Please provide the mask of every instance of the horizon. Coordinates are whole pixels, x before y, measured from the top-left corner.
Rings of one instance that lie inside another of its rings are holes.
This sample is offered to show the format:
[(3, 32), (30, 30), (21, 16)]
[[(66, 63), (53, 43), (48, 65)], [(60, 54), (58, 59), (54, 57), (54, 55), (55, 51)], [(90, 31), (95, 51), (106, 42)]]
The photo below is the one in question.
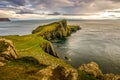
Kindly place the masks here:
[(120, 19), (120, 0), (63, 0), (65, 1), (57, 0), (45, 0), (47, 1), (41, 0), (1, 0), (0, 3), (0, 18), (12, 18), (25, 19), (32, 18), (49, 19), (94, 19), (92, 20), (97, 19), (99, 20), (104, 19)]

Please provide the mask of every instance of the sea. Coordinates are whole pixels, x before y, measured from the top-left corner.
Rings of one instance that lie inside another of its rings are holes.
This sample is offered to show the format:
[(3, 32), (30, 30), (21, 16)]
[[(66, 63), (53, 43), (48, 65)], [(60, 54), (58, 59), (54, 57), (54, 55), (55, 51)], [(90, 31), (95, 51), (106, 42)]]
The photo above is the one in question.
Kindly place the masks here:
[[(77, 31), (70, 35), (72, 36), (67, 37), (66, 40), (62, 40), (58, 42), (54, 43), (53, 42), (54, 47), (58, 54), (58, 56), (66, 62), (73, 66), (73, 67), (78, 68), (80, 65), (89, 63), (90, 62), (96, 62), (99, 66), (103, 73), (109, 73), (120, 74), (120, 20), (68, 20), (68, 22), (67, 23), (71, 25), (79, 25), (81, 28), (81, 30)], [(59, 20), (21, 20), (17, 21), (5, 22), (0, 22), (0, 36), (7, 35), (24, 35), (31, 34), (32, 30), (34, 29), (40, 25), (44, 25)]]

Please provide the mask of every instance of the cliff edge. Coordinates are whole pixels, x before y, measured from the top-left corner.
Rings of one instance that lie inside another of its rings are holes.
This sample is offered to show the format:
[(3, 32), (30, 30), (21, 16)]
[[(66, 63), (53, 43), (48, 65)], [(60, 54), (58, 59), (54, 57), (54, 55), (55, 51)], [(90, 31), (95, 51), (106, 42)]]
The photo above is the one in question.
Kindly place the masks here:
[(45, 39), (50, 40), (60, 39), (63, 39), (70, 35), (71, 33), (76, 31), (80, 29), (81, 29), (80, 26), (71, 25), (67, 25), (67, 21), (65, 20), (60, 20), (62, 21), (55, 22), (50, 24), (37, 27), (36, 29), (31, 32), (34, 34), (38, 34), (36, 35), (41, 36)]

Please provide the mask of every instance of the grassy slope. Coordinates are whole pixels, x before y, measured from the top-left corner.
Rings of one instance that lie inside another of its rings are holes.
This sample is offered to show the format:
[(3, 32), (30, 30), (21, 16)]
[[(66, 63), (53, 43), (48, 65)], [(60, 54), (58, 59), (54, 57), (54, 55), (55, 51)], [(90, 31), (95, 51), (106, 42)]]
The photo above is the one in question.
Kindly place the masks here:
[(63, 61), (48, 54), (44, 52), (40, 46), (41, 45), (44, 43), (49, 42), (41, 37), (39, 37), (35, 35), (30, 34), (32, 35), (18, 36), (2, 36), (2, 38), (6, 38), (7, 39), (12, 40), (17, 50), (18, 54), (18, 56), (19, 58), (27, 56), (31, 56), (35, 58), (42, 64), (49, 65), (54, 64), (52, 65), (56, 64), (65, 65), (69, 66), (63, 62)]

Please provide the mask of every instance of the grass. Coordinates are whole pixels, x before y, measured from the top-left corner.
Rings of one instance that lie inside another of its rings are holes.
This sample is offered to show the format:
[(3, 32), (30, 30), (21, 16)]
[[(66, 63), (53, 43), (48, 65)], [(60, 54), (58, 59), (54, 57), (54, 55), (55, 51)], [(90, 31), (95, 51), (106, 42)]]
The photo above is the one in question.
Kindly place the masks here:
[(40, 46), (44, 44), (44, 43), (48, 43), (50, 42), (46, 40), (41, 37), (39, 37), (35, 35), (31, 34), (32, 35), (18, 36), (4, 36), (0, 37), (1, 38), (5, 38), (13, 41), (14, 44), (17, 50), (18, 54), (18, 56), (19, 58), (28, 56), (36, 58), (40, 63), (48, 65), (54, 64), (52, 65), (57, 64), (61, 65), (65, 65), (69, 66), (61, 60), (48, 54), (49, 53), (44, 52)]
[(36, 59), (35, 59), (32, 57), (22, 57), (24, 58), (20, 58), (12, 61), (9, 61), (5, 66), (1, 67), (0, 68), (0, 80), (36, 80), (37, 78), (36, 76), (35, 78), (35, 73), (41, 69), (42, 69), (48, 66), (40, 64), (39, 63)]
[(79, 69), (78, 74), (78, 80), (99, 80), (94, 77), (94, 76), (87, 73), (83, 71), (80, 71)]

